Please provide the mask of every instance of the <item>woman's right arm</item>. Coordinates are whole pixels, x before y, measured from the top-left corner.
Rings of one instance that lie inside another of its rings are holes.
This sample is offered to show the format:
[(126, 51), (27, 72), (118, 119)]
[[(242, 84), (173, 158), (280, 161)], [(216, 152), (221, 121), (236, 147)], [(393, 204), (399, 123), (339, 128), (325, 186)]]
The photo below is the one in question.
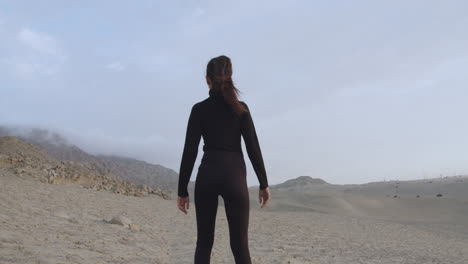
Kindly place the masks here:
[(198, 153), (199, 144), (201, 139), (201, 124), (198, 111), (198, 104), (194, 104), (192, 107), (187, 126), (185, 140), (182, 157), (180, 165), (178, 187), (178, 196), (183, 197), (187, 197), (189, 194), (187, 188), (193, 169)]
[(245, 102), (239, 101), (244, 105), (247, 110), (247, 112), (242, 115), (241, 120), (241, 133), (245, 143), (248, 155), (258, 179), (260, 185), (260, 189), (264, 189), (268, 187), (268, 181), (260, 146), (256, 131), (252, 117), (249, 108)]

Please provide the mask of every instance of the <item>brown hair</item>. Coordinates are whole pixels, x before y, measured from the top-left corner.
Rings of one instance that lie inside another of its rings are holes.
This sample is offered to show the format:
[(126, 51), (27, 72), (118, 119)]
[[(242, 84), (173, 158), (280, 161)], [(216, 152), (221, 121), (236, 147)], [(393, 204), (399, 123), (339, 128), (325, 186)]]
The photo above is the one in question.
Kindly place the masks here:
[(232, 78), (232, 66), (230, 58), (224, 55), (221, 55), (210, 60), (207, 66), (206, 75), (211, 81), (211, 89), (214, 89), (221, 94), (222, 94), (227, 103), (231, 106), (234, 112), (239, 116), (248, 110), (240, 103), (238, 99), (240, 92), (234, 85)]

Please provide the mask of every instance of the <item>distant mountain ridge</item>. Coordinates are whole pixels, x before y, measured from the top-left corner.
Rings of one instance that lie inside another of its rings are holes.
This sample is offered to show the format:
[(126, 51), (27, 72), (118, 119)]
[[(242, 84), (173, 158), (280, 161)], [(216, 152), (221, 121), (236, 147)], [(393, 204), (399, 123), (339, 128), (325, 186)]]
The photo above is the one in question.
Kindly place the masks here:
[(50, 156), (38, 145), (24, 141), (17, 137), (13, 136), (0, 137), (0, 176), (5, 172), (15, 174), (17, 177), (30, 180), (36, 180), (44, 183), (66, 185), (79, 184), (81, 187), (98, 191), (110, 191), (119, 194), (132, 195), (142, 197), (152, 194), (158, 195), (165, 199), (172, 199), (173, 190), (162, 190), (159, 188), (153, 188), (143, 184), (136, 184), (121, 178), (113, 174), (108, 170), (98, 166), (94, 163), (69, 161), (59, 161)]
[(95, 156), (103, 167), (108, 169), (115, 174), (121, 177), (137, 184), (145, 184), (151, 186), (156, 186), (165, 189), (176, 189), (178, 181), (178, 174), (173, 170), (158, 164), (154, 164), (128, 157), (112, 155), (97, 155)]
[(272, 187), (279, 188), (283, 188), (302, 187), (311, 185), (315, 185), (330, 184), (325, 181), (319, 178), (313, 178), (310, 176), (300, 176), (298, 177), (293, 179), (287, 180), (285, 182), (278, 184), (272, 186)]
[[(7, 136), (15, 136), (27, 142), (37, 145), (51, 157), (59, 161), (63, 161), (84, 162), (94, 164), (100, 168), (110, 170), (112, 174), (136, 184), (144, 184), (153, 187), (157, 187), (163, 189), (169, 189), (173, 190), (177, 188), (178, 178), (178, 173), (171, 169), (157, 164), (153, 164), (131, 158), (114, 155), (92, 155), (84, 151), (77, 146), (70, 143), (62, 136), (55, 132), (38, 128), (32, 128), (25, 131), (9, 128), (4, 126), (0, 126), (0, 137)], [(190, 181), (189, 188), (193, 189), (193, 182)]]

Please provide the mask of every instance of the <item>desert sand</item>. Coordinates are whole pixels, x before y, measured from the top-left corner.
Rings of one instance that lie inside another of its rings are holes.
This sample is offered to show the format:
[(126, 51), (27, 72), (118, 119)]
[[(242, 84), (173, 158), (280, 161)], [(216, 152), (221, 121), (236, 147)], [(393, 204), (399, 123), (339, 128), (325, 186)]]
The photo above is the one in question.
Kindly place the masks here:
[[(5, 171), (0, 171), (0, 263), (193, 263), (196, 238), (195, 208), (192, 200), (187, 216), (176, 208), (176, 200), (166, 200), (156, 195), (139, 197), (83, 188), (79, 184), (65, 186), (40, 182)], [(249, 243), (253, 263), (461, 263), (468, 263), (468, 225), (461, 220), (441, 218), (423, 220), (427, 215), (421, 216), (419, 220), (413, 214), (404, 221), (402, 216), (398, 219), (393, 219), (390, 213), (377, 214), (385, 210), (380, 203), (356, 206), (360, 213), (352, 212), (353, 204), (343, 205), (340, 212), (337, 197), (328, 210), (327, 203), (331, 202), (324, 193), (315, 200), (302, 201), (295, 204), (309, 204), (309, 210), (299, 207), (289, 211), (287, 204), (295, 205), (294, 198), (284, 198), (285, 192), (278, 189), (275, 196), (273, 187), (271, 204), (261, 210), (251, 194), (252, 203), (249, 230)], [(227, 222), (224, 210), (221, 203), (217, 214), (216, 233), (211, 263), (234, 263), (230, 249)], [(123, 218), (126, 226), (109, 223), (114, 216)], [(385, 197), (390, 204), (400, 202), (400, 208), (408, 202), (400, 199)], [(381, 219), (364, 214), (366, 206), (372, 208)], [(428, 198), (426, 206), (444, 198)], [(336, 196), (335, 192), (330, 192), (330, 196)], [(444, 205), (435, 203), (434, 207)]]
[[(191, 201), (187, 216), (177, 208), (177, 200), (172, 198), (171, 191), (130, 183), (115, 177), (107, 170), (89, 163), (80, 163), (55, 160), (37, 146), (14, 137), (0, 137), (0, 263), (156, 263), (165, 264), (192, 263), (196, 244), (196, 219), (193, 189), (189, 191)], [(363, 184), (341, 185), (330, 184), (321, 179), (308, 176), (297, 177), (280, 184), (270, 185), (272, 201), (263, 209), (258, 202), (258, 186), (249, 187), (250, 201), (249, 246), (253, 263), (425, 263), (468, 263), (468, 176), (459, 176), (407, 181), (386, 181)], [(215, 239), (211, 263), (234, 263), (229, 241), (229, 230), (221, 196), (217, 214)]]

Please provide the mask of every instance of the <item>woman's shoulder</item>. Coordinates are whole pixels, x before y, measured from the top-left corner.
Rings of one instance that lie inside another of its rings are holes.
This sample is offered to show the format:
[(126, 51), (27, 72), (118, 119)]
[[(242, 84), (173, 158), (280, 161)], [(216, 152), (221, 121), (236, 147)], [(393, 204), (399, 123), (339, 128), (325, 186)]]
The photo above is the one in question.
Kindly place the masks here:
[(206, 98), (206, 99), (199, 101), (195, 102), (193, 105), (194, 108), (203, 108), (205, 106), (210, 104), (209, 98)]
[(249, 106), (248, 106), (246, 102), (242, 101), (239, 101), (245, 108), (247, 111), (245, 112), (250, 112)]
[(204, 100), (193, 103), (192, 107), (192, 111), (202, 111), (202, 109), (206, 107), (206, 105), (210, 104), (208, 99), (204, 99)]

